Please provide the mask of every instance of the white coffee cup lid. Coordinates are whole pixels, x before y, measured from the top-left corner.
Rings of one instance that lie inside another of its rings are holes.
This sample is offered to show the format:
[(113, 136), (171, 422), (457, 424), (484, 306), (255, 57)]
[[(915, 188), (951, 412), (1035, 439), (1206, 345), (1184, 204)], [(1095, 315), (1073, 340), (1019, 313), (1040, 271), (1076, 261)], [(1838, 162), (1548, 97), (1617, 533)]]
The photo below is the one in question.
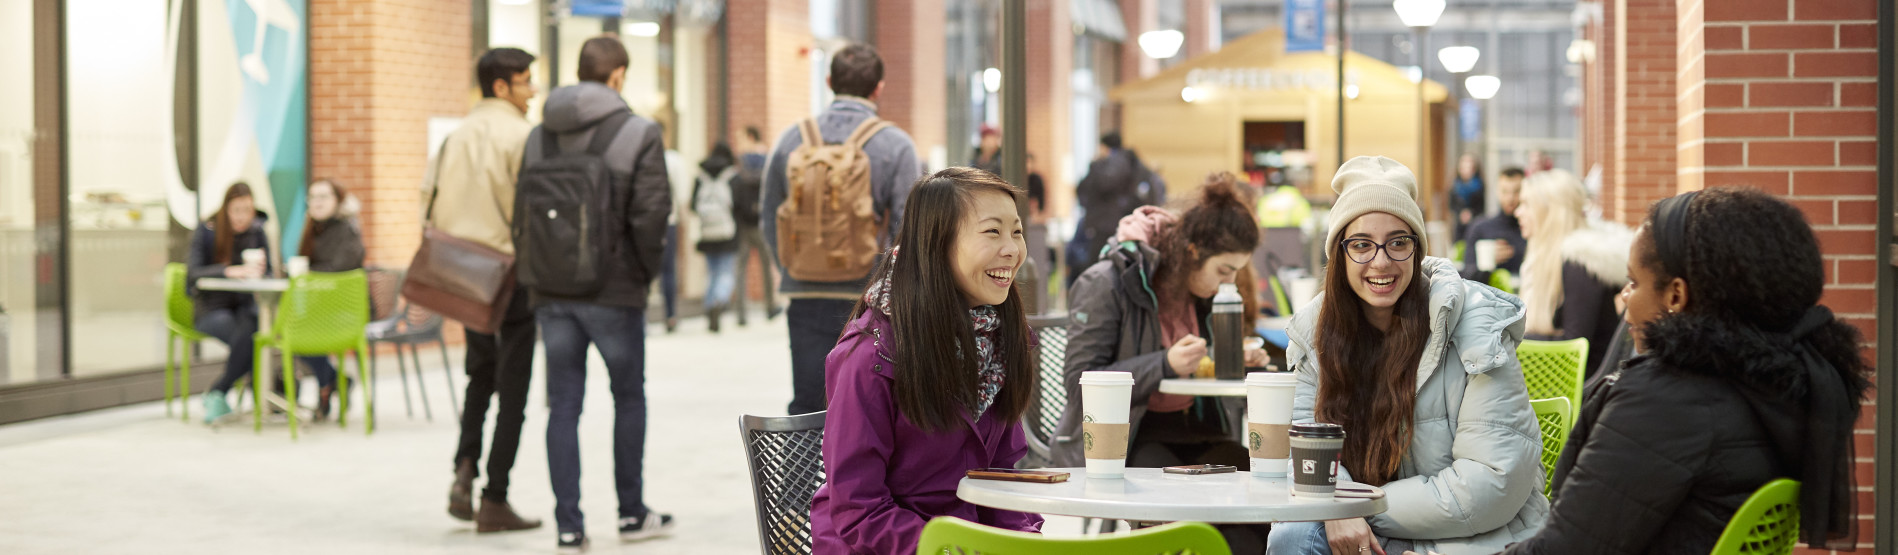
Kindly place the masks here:
[(1131, 385), (1135, 383), (1131, 372), (1111, 371), (1087, 371), (1082, 373), (1079, 383), (1083, 385)]
[(1281, 385), (1295, 385), (1297, 380), (1295, 374), (1288, 372), (1249, 372), (1245, 380), (1246, 385), (1264, 385), (1268, 386)]

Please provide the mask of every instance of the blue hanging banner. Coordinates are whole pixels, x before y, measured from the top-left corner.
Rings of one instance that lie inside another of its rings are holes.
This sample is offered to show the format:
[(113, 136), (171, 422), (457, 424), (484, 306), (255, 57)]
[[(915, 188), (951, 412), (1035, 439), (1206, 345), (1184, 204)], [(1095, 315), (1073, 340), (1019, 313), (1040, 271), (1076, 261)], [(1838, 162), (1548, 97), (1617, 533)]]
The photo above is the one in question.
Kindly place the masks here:
[(1325, 44), (1325, 9), (1323, 0), (1286, 0), (1284, 5), (1285, 23), (1285, 53), (1323, 51)]
[(625, 0), (573, 0), (570, 5), (570, 14), (576, 16), (611, 17), (621, 17), (626, 9)]
[(1462, 141), (1476, 141), (1480, 135), (1482, 127), (1480, 103), (1476, 100), (1471, 98), (1462, 98), (1459, 107), (1460, 133)]

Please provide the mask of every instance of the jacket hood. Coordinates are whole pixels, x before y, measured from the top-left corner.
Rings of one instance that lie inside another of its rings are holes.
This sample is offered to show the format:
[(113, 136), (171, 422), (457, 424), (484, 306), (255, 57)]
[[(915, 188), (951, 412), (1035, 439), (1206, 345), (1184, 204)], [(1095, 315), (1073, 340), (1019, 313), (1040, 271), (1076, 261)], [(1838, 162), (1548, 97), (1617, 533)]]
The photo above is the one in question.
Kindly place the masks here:
[[(1709, 316), (1683, 312), (1655, 320), (1644, 328), (1647, 351), (1642, 355), (1659, 361), (1670, 370), (1707, 376), (1786, 399), (1804, 399), (1810, 385), (1801, 337), (1812, 330), (1805, 322), (1788, 333), (1767, 332), (1752, 326)], [(1843, 377), (1848, 388), (1863, 381), (1862, 377), (1849, 376), (1846, 369), (1833, 369)], [(1821, 307), (1816, 307), (1829, 322), (1831, 314)]]
[(1634, 231), (1622, 225), (1610, 222), (1592, 221), (1587, 225), (1572, 232), (1565, 238), (1561, 246), (1561, 253), (1564, 261), (1578, 263), (1595, 279), (1611, 286), (1622, 286), (1628, 284), (1627, 269), (1630, 246), (1634, 239)]
[(543, 125), (546, 129), (559, 133), (570, 133), (584, 129), (620, 110), (628, 109), (623, 97), (616, 91), (600, 83), (584, 82), (578, 84), (559, 88), (550, 93), (543, 108)]
[[(1421, 388), (1443, 363), (1446, 357), (1456, 357), (1469, 375), (1483, 374), (1515, 359), (1515, 350), (1524, 332), (1523, 303), (1516, 297), (1489, 286), (1461, 278), (1454, 264), (1446, 259), (1425, 257), (1421, 276), (1430, 289), (1430, 335), (1419, 363), (1417, 387)], [(1302, 344), (1303, 352), (1312, 353), (1313, 335), (1325, 293), (1321, 293), (1295, 312), (1290, 330), (1297, 330), (1290, 340)], [(1453, 343), (1457, 348), (1457, 352), (1448, 352)]]

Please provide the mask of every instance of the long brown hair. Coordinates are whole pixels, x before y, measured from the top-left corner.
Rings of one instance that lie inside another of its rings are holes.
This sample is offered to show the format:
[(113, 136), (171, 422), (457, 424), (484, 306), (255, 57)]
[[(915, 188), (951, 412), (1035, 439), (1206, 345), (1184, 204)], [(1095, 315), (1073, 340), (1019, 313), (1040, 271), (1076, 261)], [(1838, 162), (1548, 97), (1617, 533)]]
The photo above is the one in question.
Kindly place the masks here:
[[(1255, 250), (1260, 240), (1259, 226), (1253, 218), (1247, 193), (1240, 189), (1234, 176), (1223, 171), (1208, 175), (1201, 187), (1199, 200), (1185, 212), (1178, 223), (1164, 227), (1153, 237), (1153, 246), (1162, 255), (1154, 276), (1157, 294), (1177, 301), (1187, 290), (1187, 279), (1213, 256), (1241, 252), (1249, 254)], [(1235, 283), (1244, 302), (1244, 329), (1253, 329), (1258, 312), (1255, 296), (1256, 285), (1250, 262), (1241, 266), (1235, 278)]]
[[(986, 171), (953, 166), (919, 180), (908, 196), (906, 214), (896, 241), (899, 256), (887, 257), (872, 276), (890, 276), (891, 337), (885, 338), (893, 354), (894, 396), (898, 410), (920, 429), (933, 432), (946, 431), (958, 425), (960, 412), (975, 406), (981, 381), (977, 357), (969, 349), (976, 344), (967, 301), (956, 282), (954, 267), (955, 248), (961, 222), (979, 194), (990, 192), (1005, 194), (1018, 204), (1026, 194)], [(997, 307), (1000, 324), (997, 346), (1004, 363), (1004, 384), (989, 410), (998, 410), (1008, 423), (1019, 422), (1037, 390), (1025, 310), (1016, 286), (1012, 284), (1007, 300)], [(871, 308), (860, 300), (851, 315), (852, 320)]]
[(1378, 330), (1365, 315), (1366, 306), (1351, 287), (1345, 264), (1356, 264), (1347, 257), (1340, 242), (1327, 246), (1330, 261), (1325, 271), (1325, 293), (1320, 310), (1314, 342), (1319, 368), (1319, 383), (1315, 406), (1316, 421), (1340, 424), (1348, 431), (1340, 461), (1355, 480), (1377, 486), (1393, 480), (1414, 433), (1413, 427), (1417, 365), (1421, 359), (1429, 331), (1428, 311), (1429, 283), (1422, 266), (1424, 246), (1420, 244), (1410, 260), (1412, 279), (1399, 297), (1388, 330)]
[(308, 257), (312, 255), (314, 246), (314, 238), (342, 217), (345, 203), (349, 197), (346, 191), (339, 183), (329, 178), (320, 178), (310, 183), (306, 188), (306, 193), (320, 185), (326, 185), (332, 189), (336, 204), (335, 212), (330, 219), (318, 221), (308, 214), (306, 204), (306, 219), (302, 237), (299, 243), (297, 254)]
[(233, 184), (227, 189), (219, 209), (214, 215), (214, 239), (213, 262), (220, 264), (233, 264), (233, 245), (237, 231), (232, 229), (229, 211), (232, 202), (241, 198), (252, 198), (254, 204), (254, 199), (250, 186), (246, 183), (241, 181)]

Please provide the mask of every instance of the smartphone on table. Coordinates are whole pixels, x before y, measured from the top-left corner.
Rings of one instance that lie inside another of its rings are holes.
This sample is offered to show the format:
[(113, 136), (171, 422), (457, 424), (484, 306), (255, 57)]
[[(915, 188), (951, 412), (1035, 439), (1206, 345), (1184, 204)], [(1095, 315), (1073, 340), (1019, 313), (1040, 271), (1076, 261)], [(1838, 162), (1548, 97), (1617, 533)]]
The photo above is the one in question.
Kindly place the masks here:
[(966, 474), (967, 477), (976, 479), (1044, 483), (1052, 483), (1065, 482), (1071, 474), (1065, 472), (1004, 468), (969, 469)]
[(1205, 464), (1194, 465), (1172, 466), (1162, 468), (1164, 473), (1194, 475), (1225, 473), (1236, 472), (1236, 467), (1229, 465)]

